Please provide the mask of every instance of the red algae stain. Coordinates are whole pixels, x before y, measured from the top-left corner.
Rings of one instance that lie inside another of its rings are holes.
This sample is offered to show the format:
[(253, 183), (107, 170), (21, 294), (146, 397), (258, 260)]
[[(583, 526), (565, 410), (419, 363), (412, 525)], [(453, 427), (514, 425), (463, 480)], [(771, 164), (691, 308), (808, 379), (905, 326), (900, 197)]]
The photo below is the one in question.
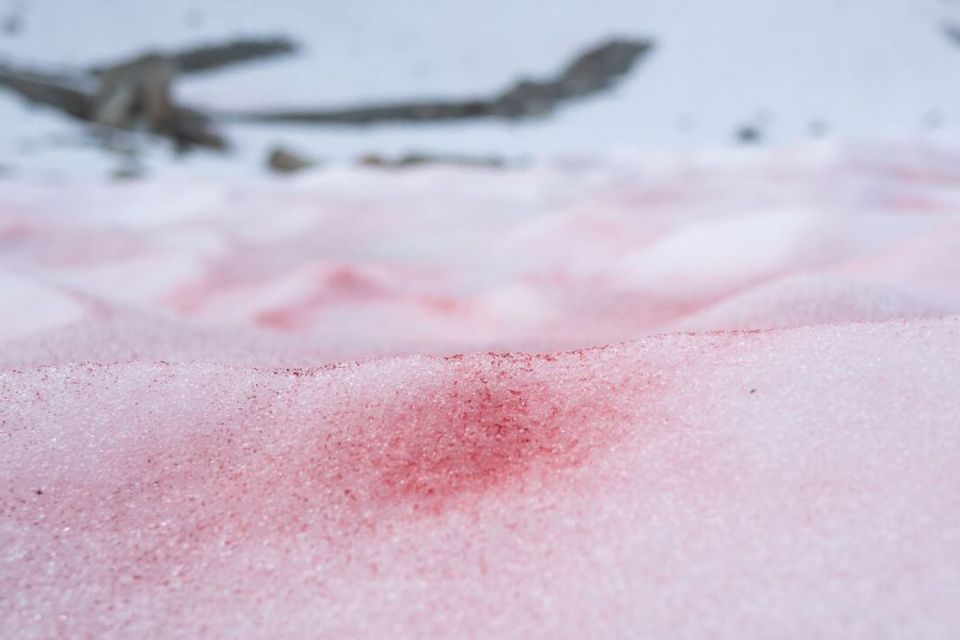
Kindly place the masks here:
[(361, 270), (349, 265), (340, 265), (329, 271), (325, 279), (326, 285), (330, 290), (342, 295), (351, 295), (360, 297), (384, 294), (384, 287), (372, 277)]
[(365, 527), (375, 521), (403, 515), (435, 516), (453, 508), (469, 508), (476, 500), (495, 492), (524, 491), (531, 476), (536, 474), (539, 487), (584, 463), (594, 453), (611, 447), (622, 435), (629, 421), (612, 384), (578, 370), (570, 360), (557, 366), (554, 356), (533, 356), (520, 353), (446, 357), (425, 383), (414, 383), (349, 402), (306, 438), (304, 451), (312, 452), (291, 467), (291, 491), (300, 495), (322, 493), (334, 510), (355, 519), (351, 526)]
[[(401, 521), (440, 517), (452, 511), (473, 511), (487, 499), (568, 488), (576, 470), (616, 446), (637, 424), (637, 398), (655, 395), (662, 384), (657, 376), (620, 372), (600, 366), (595, 352), (551, 355), (491, 354), (341, 366), (334, 370), (222, 371), (235, 395), (223, 402), (211, 396), (219, 386), (178, 381), (179, 365), (162, 366), (143, 391), (155, 412), (127, 445), (104, 449), (95, 478), (28, 473), (18, 501), (7, 502), (3, 517), (16, 521), (37, 547), (36, 563), (51, 554), (97, 568), (120, 593), (184, 579), (197, 567), (213, 570), (236, 550), (294, 543), (335, 552), (332, 557), (349, 558), (356, 540), (386, 535)], [(99, 402), (113, 403), (109, 387), (117, 372), (76, 371), (99, 389)], [(182, 435), (160, 423), (193, 415), (192, 433)], [(167, 396), (192, 409), (164, 408)], [(43, 520), (37, 520), (35, 502), (43, 500)]]
[(264, 328), (282, 331), (295, 331), (309, 326), (315, 314), (326, 308), (346, 303), (358, 304), (392, 296), (391, 291), (371, 274), (349, 265), (341, 265), (328, 269), (324, 269), (324, 273), (318, 275), (316, 286), (301, 299), (273, 308), (262, 310), (254, 316), (255, 323)]
[(533, 372), (533, 355), (490, 355), (485, 358), (451, 363), (451, 378), (411, 400), (400, 402), (382, 414), (384, 425), (395, 425), (358, 452), (357, 459), (350, 462), (369, 469), (370, 499), (379, 504), (409, 503), (419, 512), (437, 513), (467, 496), (474, 496), (521, 481), (530, 471), (554, 472), (580, 465), (592, 451), (610, 444), (620, 425), (614, 407), (586, 394), (563, 397), (560, 391)]
[(436, 295), (423, 295), (419, 297), (419, 303), (423, 305), (427, 310), (440, 314), (448, 315), (456, 313), (463, 310), (466, 306), (463, 302), (454, 298)]
[[(82, 482), (58, 490), (65, 509), (94, 529), (117, 533), (129, 528), (141, 537), (161, 522), (168, 541), (180, 539), (182, 549), (205, 539), (312, 532), (332, 540), (345, 530), (371, 529), (384, 520), (406, 515), (435, 516), (453, 508), (466, 508), (490, 492), (524, 490), (526, 480), (536, 473), (540, 488), (618, 442), (630, 422), (625, 406), (634, 404), (638, 386), (602, 376), (578, 363), (578, 355), (545, 356), (485, 354), (427, 361), (425, 374), (414, 366), (409, 381), (391, 372), (388, 384), (380, 384), (376, 370), (355, 389), (325, 370), (258, 372), (246, 406), (198, 416), (196, 432), (182, 437), (139, 443), (132, 452), (119, 451), (102, 462), (108, 472), (97, 486)], [(289, 403), (325, 402), (329, 403), (301, 413), (287, 411)], [(162, 395), (168, 380), (158, 375), (153, 392)], [(185, 399), (202, 407), (210, 398)], [(369, 365), (353, 365), (354, 374)]]

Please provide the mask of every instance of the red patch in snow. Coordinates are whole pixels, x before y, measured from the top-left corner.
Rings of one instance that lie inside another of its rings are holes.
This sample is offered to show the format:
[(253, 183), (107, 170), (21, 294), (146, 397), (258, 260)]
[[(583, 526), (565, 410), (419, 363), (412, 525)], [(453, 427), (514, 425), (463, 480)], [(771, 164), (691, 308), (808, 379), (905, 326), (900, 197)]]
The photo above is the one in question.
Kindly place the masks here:
[[(589, 353), (540, 357), (523, 354), (470, 355), (402, 364), (412, 372), (407, 380), (393, 368), (380, 381), (379, 363), (289, 373), (229, 370), (215, 383), (196, 381), (195, 397), (185, 396), (177, 377), (194, 373), (165, 365), (143, 391), (159, 415), (135, 414), (142, 423), (124, 446), (105, 447), (96, 478), (36, 478), (22, 488), (24, 502), (7, 504), (16, 520), (32, 520), (36, 487), (43, 487), (44, 522), (38, 522), (36, 534), (56, 556), (84, 558), (89, 540), (116, 540), (94, 559), (113, 575), (152, 576), (155, 583), (223, 549), (262, 544), (281, 536), (307, 537), (315, 545), (342, 548), (358, 535), (378, 535), (400, 519), (437, 517), (453, 509), (471, 509), (487, 495), (559, 489), (567, 473), (614, 446), (639, 423), (630, 410), (643, 395), (659, 391), (657, 377), (609, 372), (591, 363)], [(75, 372), (101, 394), (97, 401), (114, 408), (108, 389), (117, 373), (98, 369)], [(192, 409), (197, 424), (183, 424), (184, 436), (162, 423), (185, 413), (163, 408), (167, 396)], [(246, 402), (218, 398), (217, 388), (245, 389)]]

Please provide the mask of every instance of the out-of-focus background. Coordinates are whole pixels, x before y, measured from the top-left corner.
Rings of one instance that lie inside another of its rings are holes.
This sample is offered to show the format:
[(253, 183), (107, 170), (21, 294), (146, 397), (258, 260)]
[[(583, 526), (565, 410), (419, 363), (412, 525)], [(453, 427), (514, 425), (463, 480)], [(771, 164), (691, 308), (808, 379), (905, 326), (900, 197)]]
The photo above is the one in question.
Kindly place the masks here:
[(358, 126), (216, 121), (216, 127), (231, 144), (226, 152), (203, 150), (178, 155), (167, 140), (136, 133), (123, 143), (119, 160), (115, 144), (108, 151), (87, 124), (48, 106), (38, 106), (8, 90), (0, 91), (0, 167), (3, 177), (110, 176), (134, 163), (124, 175), (146, 176), (160, 171), (264, 171), (269, 151), (281, 147), (308, 161), (330, 165), (349, 164), (365, 157), (402, 158), (405, 154), (488, 159), (509, 164), (555, 155), (588, 155), (622, 148), (677, 149), (796, 143), (803, 140), (840, 138), (960, 141), (960, 30), (960, 2), (941, 0), (614, 0), (500, 1), (472, 3), (431, 0), (341, 2), (330, 0), (166, 0), (162, 2), (103, 0), (0, 0), (0, 63), (11, 68), (69, 76), (91, 66), (116, 63), (156, 49), (164, 52), (244, 38), (283, 37), (298, 46), (294, 53), (177, 79), (172, 86), (177, 103), (208, 113), (258, 110), (331, 108), (423, 100), (454, 100), (498, 94), (522, 78), (542, 79), (556, 74), (579, 53), (610, 38), (642, 38), (654, 45), (613, 88), (561, 106), (545, 117), (513, 121), (493, 119)]

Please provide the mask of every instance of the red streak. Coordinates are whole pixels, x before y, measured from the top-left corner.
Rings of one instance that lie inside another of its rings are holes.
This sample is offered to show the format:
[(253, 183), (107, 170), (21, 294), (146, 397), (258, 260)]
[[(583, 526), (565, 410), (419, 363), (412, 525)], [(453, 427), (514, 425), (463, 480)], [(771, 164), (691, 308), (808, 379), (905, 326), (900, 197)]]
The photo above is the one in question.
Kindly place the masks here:
[[(398, 376), (398, 368), (384, 373), (379, 364), (342, 366), (334, 371), (225, 372), (239, 379), (221, 383), (249, 385), (248, 406), (219, 405), (210, 387), (199, 387), (198, 397), (180, 399), (192, 405), (210, 404), (212, 412), (195, 425), (183, 425), (184, 437), (151, 439), (149, 425), (141, 427), (134, 445), (108, 451), (102, 461), (103, 474), (94, 480), (78, 478), (68, 483), (43, 483), (43, 496), (32, 493), (41, 485), (23, 487), (22, 509), (12, 504), (15, 518), (30, 520), (36, 500), (43, 500), (47, 524), (37, 526), (51, 552), (83, 562), (94, 560), (109, 574), (162, 583), (216, 548), (261, 544), (287, 535), (306, 536), (320, 546), (342, 547), (359, 535), (377, 535), (402, 518), (436, 518), (453, 509), (471, 509), (488, 494), (559, 488), (567, 473), (616, 444), (631, 421), (623, 407), (634, 406), (638, 394), (647, 393), (657, 380), (640, 375), (604, 374), (581, 353), (542, 357), (520, 354), (461, 356), (402, 365), (412, 372), (408, 380)], [(164, 367), (145, 393), (169, 398), (168, 382), (177, 380), (177, 366)], [(85, 540), (123, 540), (104, 557), (84, 559)], [(77, 372), (80, 379), (104, 392), (113, 374), (97, 375), (96, 368)], [(177, 433), (179, 429), (158, 428), (159, 433)], [(317, 408), (293, 410), (313, 402)]]

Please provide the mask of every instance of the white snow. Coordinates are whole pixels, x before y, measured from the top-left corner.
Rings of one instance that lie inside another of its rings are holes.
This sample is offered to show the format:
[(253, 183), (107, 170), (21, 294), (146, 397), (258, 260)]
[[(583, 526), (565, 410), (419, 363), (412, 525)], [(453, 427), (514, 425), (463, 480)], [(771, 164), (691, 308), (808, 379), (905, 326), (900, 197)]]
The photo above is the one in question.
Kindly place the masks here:
[[(463, 97), (497, 90), (521, 75), (548, 75), (584, 47), (612, 35), (653, 36), (659, 47), (614, 93), (571, 105), (548, 120), (522, 124), (482, 123), (352, 129), (281, 126), (235, 126), (227, 130), (238, 146), (231, 161), (199, 154), (187, 161), (190, 170), (219, 171), (261, 167), (267, 147), (280, 142), (320, 159), (342, 163), (363, 152), (397, 153), (413, 150), (506, 155), (523, 159), (633, 147), (694, 148), (734, 144), (734, 132), (746, 123), (759, 126), (766, 142), (788, 143), (809, 138), (817, 122), (831, 135), (868, 139), (953, 140), (960, 138), (960, 50), (944, 36), (943, 24), (960, 20), (960, 8), (935, 0), (749, 0), (727, 4), (708, 0), (563, 0), (545, 5), (533, 1), (460, 3), (415, 0), (401, 3), (378, 0), (356, 3), (279, 0), (272, 3), (180, 0), (158, 3), (76, 0), (26, 3), (19, 36), (0, 36), (0, 55), (26, 63), (80, 65), (122, 57), (148, 47), (175, 47), (239, 35), (288, 34), (305, 46), (301, 55), (183, 81), (181, 94), (186, 102), (221, 108), (333, 105), (421, 97)], [(59, 138), (77, 139), (80, 126), (19, 108), (14, 97), (0, 96), (0, 146), (3, 163), (21, 170), (104, 173), (104, 160), (96, 149), (48, 149)], [(149, 154), (150, 165), (169, 165), (169, 154), (161, 150)], [(19, 3), (0, 3), (0, 17)]]

